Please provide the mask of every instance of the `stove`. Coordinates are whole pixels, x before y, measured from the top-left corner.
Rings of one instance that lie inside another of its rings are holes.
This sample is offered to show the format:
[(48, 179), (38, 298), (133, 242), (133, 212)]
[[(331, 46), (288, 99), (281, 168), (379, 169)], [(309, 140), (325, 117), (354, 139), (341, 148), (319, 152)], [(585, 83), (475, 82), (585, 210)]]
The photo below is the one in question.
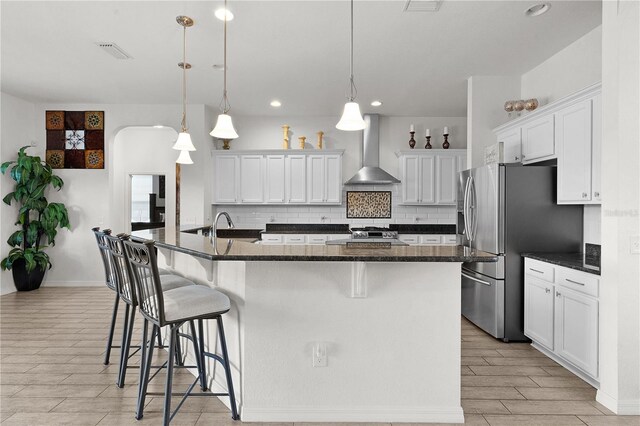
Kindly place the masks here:
[(373, 238), (380, 239), (398, 239), (398, 232), (388, 228), (380, 227), (376, 227), (370, 226), (372, 227), (350, 228), (352, 239), (369, 239)]

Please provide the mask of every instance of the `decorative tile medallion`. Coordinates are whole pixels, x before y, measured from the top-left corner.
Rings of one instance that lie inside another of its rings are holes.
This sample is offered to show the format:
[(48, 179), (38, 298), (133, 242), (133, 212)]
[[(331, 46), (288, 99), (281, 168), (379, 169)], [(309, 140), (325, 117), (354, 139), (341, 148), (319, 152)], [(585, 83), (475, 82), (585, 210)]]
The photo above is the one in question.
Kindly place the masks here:
[(85, 167), (88, 169), (104, 169), (104, 155), (102, 150), (85, 150)]
[(391, 191), (347, 191), (347, 218), (387, 219), (391, 218)]
[(46, 111), (46, 161), (52, 168), (91, 169), (104, 169), (104, 111)]
[(64, 164), (65, 150), (47, 150), (46, 155), (46, 163), (50, 165), (52, 168), (57, 169), (64, 168)]

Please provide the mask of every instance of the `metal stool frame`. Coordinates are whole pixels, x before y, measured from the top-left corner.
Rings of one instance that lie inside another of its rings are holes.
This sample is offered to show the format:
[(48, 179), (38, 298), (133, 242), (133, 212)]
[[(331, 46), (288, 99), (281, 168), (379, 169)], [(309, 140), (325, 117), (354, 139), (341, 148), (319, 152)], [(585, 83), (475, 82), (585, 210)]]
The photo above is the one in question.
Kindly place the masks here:
[[(207, 313), (203, 315), (172, 321), (167, 320), (165, 316), (163, 293), (161, 289), (154, 242), (135, 243), (130, 241), (124, 241), (125, 250), (133, 280), (135, 284), (139, 300), (139, 309), (141, 314), (145, 319), (143, 330), (143, 359), (144, 365), (140, 372), (138, 400), (136, 415), (137, 420), (142, 419), (146, 395), (154, 395), (158, 393), (147, 393), (148, 382), (160, 371), (159, 369), (150, 377), (151, 362), (153, 355), (153, 342), (156, 334), (161, 327), (168, 326), (170, 331), (169, 354), (167, 365), (167, 373), (164, 396), (164, 403), (163, 424), (167, 426), (175, 416), (188, 396), (228, 396), (231, 404), (232, 419), (239, 420), (232, 380), (228, 354), (222, 319), (221, 315), (229, 311)], [(173, 360), (176, 349), (176, 342), (179, 336), (178, 328), (185, 323), (189, 323), (199, 375), (184, 393), (172, 393), (173, 367)], [(202, 389), (206, 389), (206, 374), (205, 355), (210, 357), (221, 363), (225, 371), (228, 393), (195, 393), (191, 391), (200, 380)], [(204, 351), (204, 339), (202, 319), (216, 319), (221, 346), (222, 356)], [(173, 412), (171, 410), (171, 399), (174, 395), (183, 397)], [(196, 336), (194, 321), (198, 321), (200, 340)], [(148, 323), (153, 325), (150, 338), (148, 334)]]

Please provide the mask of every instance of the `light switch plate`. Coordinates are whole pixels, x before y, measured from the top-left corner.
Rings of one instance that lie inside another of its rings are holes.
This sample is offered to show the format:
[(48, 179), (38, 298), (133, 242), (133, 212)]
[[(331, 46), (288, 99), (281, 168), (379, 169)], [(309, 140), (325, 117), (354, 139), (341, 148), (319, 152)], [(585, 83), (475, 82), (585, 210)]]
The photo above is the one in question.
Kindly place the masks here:
[(640, 236), (631, 236), (630, 239), (630, 253), (633, 254), (640, 254)]

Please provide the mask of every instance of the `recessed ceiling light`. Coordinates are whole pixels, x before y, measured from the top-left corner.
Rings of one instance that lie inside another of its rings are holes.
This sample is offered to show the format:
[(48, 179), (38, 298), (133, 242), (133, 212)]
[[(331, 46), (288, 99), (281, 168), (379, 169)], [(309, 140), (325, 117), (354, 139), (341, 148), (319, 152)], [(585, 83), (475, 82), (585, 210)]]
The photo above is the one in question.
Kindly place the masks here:
[(215, 14), (216, 18), (223, 21), (230, 21), (234, 19), (234, 16), (232, 12), (227, 9), (223, 8), (221, 8), (217, 10), (216, 9)]
[(525, 15), (529, 17), (533, 17), (541, 15), (547, 12), (551, 8), (551, 4), (549, 3), (540, 3), (530, 7), (525, 11)]
[(153, 128), (155, 128), (160, 129), (165, 127), (162, 125), (154, 125)]
[(382, 102), (378, 100), (375, 100), (371, 102), (371, 106), (378, 107), (382, 105), (383, 104)]
[(270, 103), (271, 106), (274, 107), (280, 107), (282, 105), (280, 101), (276, 100), (272, 100)]

